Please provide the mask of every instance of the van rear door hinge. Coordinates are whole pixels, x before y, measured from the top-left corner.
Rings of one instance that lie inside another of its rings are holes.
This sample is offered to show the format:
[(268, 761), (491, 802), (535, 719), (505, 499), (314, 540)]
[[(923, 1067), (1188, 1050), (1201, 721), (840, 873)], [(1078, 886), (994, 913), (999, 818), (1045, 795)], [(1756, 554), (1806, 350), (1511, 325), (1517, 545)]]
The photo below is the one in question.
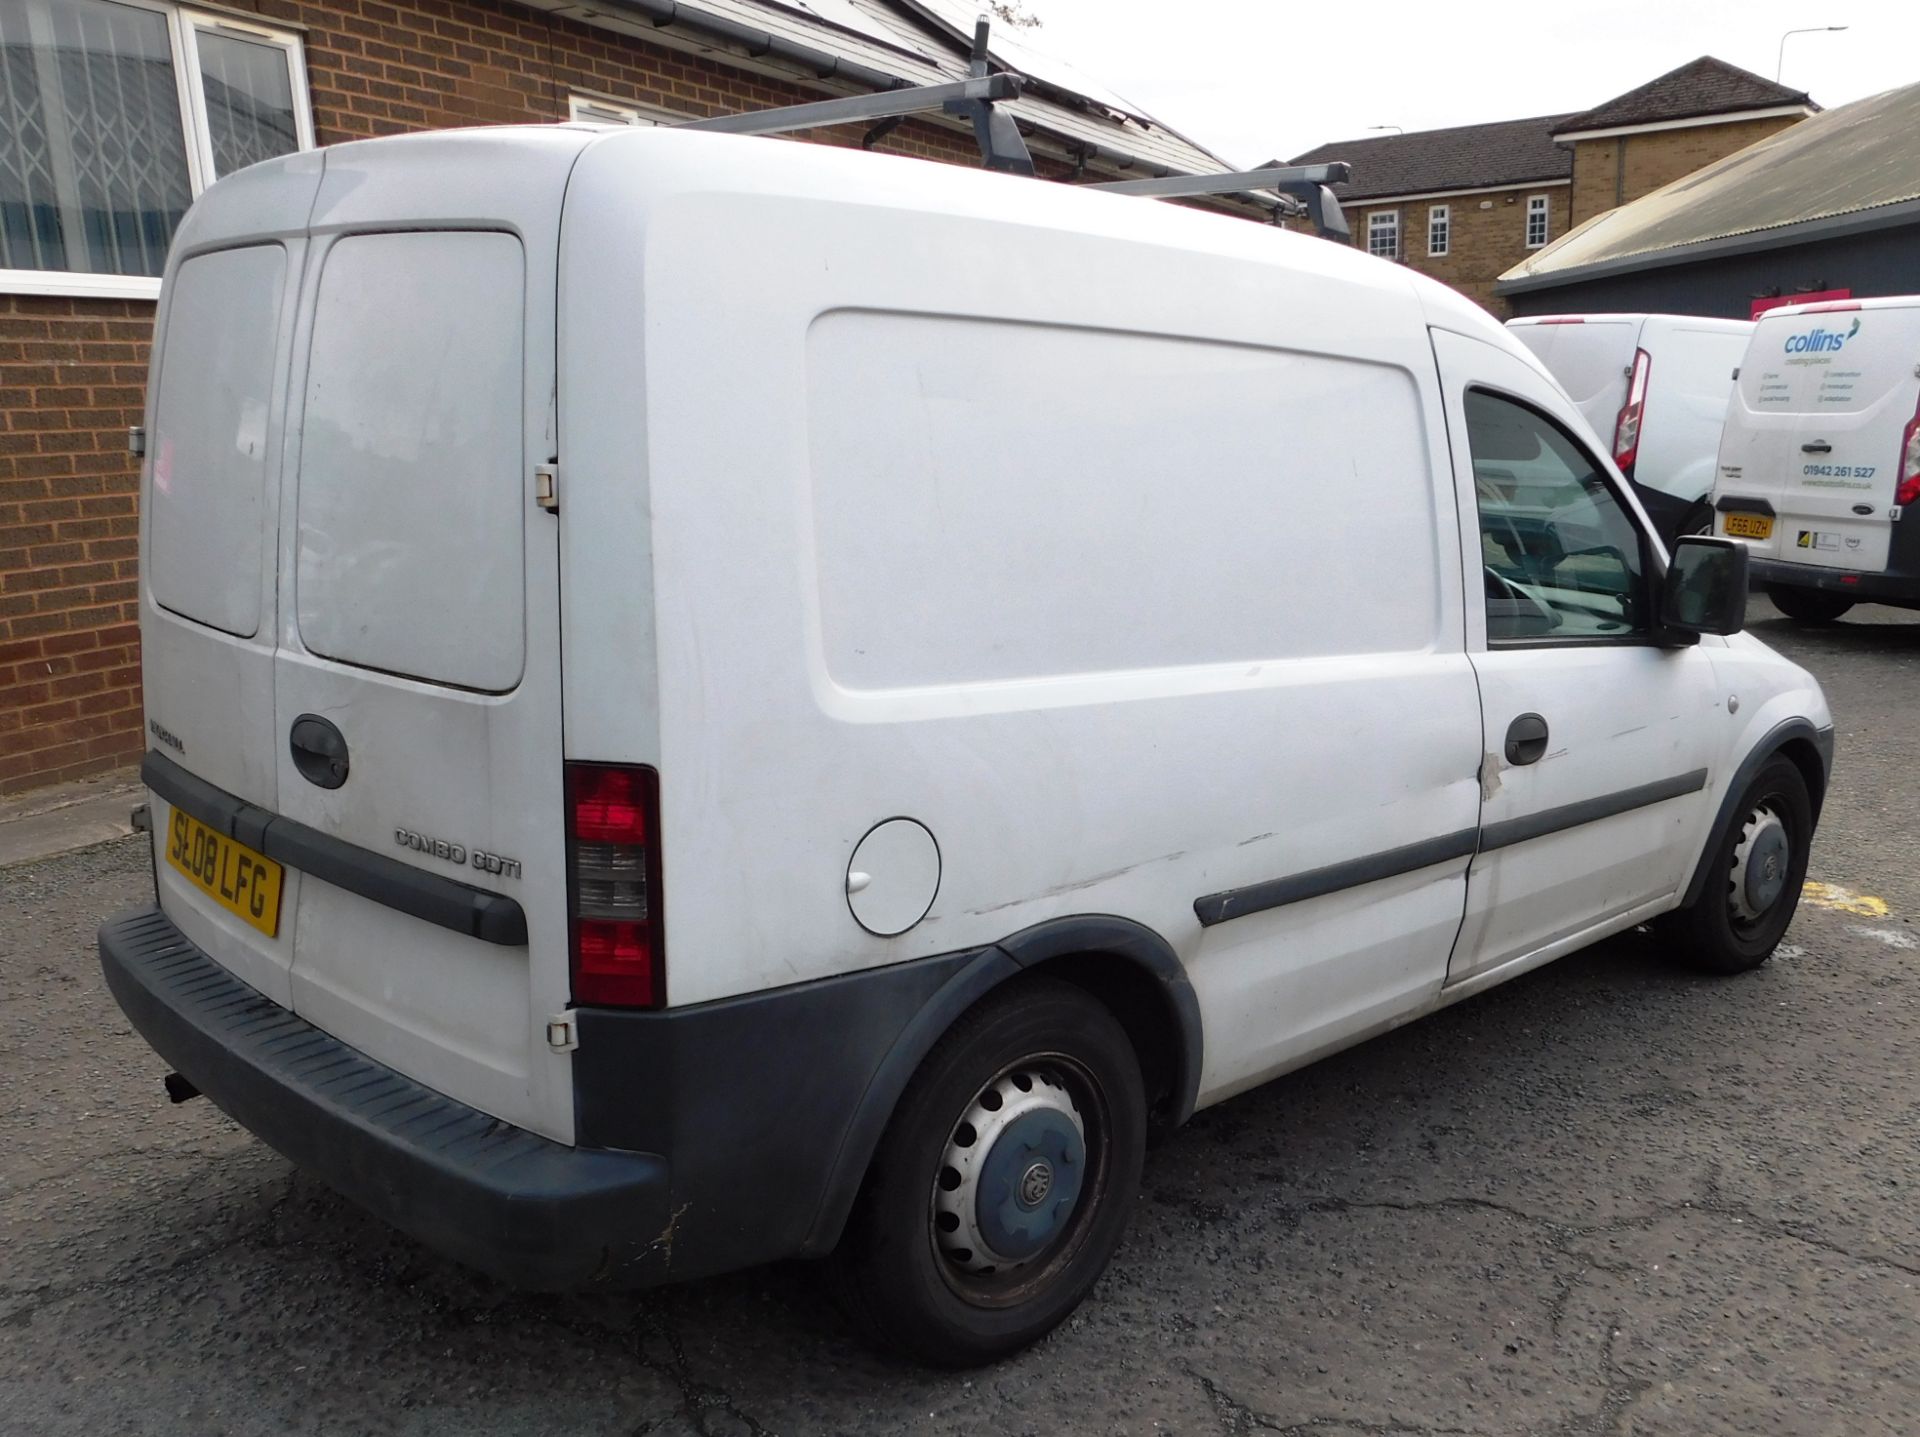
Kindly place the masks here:
[(539, 507), (550, 513), (557, 513), (559, 506), (557, 491), (558, 483), (558, 466), (554, 463), (537, 465), (535, 472), (535, 498)]
[(578, 1031), (574, 1014), (569, 1011), (550, 1016), (546, 1026), (546, 1034), (549, 1047), (556, 1052), (568, 1052), (576, 1050), (579, 1046)]

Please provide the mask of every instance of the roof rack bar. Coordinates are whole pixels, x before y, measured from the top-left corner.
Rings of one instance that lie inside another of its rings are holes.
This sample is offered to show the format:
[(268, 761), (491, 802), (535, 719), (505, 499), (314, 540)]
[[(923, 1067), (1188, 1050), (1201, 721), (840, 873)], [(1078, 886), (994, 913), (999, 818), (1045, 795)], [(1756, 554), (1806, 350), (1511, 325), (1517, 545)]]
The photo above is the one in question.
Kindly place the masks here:
[(868, 122), (946, 108), (954, 104), (970, 106), (1017, 98), (1021, 90), (1020, 78), (1010, 73), (997, 73), (945, 84), (902, 88), (870, 94), (757, 111), (735, 113), (679, 123), (675, 128), (726, 133), (764, 135), (838, 124)]
[(1153, 179), (1102, 182), (1089, 187), (1109, 192), (1160, 198), (1201, 196), (1255, 189), (1343, 183), (1350, 177), (1350, 166), (1343, 161), (1306, 166), (1278, 166), (1245, 171), (1212, 174), (1174, 175)]
[(1198, 197), (1270, 189), (1301, 202), (1321, 237), (1351, 243), (1351, 230), (1338, 201), (1327, 186), (1349, 180), (1350, 164), (1337, 162), (1307, 166), (1274, 166), (1239, 172), (1175, 176), (1153, 179), (1105, 182), (1087, 187), (1112, 193), (1155, 198)]

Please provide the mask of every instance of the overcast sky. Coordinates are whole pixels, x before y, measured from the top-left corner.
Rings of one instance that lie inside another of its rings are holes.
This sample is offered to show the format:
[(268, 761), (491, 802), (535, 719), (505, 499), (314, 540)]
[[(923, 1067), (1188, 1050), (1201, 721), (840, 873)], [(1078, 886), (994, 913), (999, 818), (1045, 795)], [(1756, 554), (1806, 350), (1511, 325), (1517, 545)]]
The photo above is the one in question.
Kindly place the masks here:
[(1784, 81), (1829, 107), (1920, 79), (1920, 0), (1528, 0), (1424, 0), (1345, 0), (1333, 3), (1289, 3), (1285, 0), (1023, 0), (1043, 24), (1023, 38), (1070, 61), (1170, 125), (1240, 166), (1295, 155), (1326, 141), (1358, 137), (1377, 124), (1414, 130), (1587, 109), (1705, 53), (1773, 78), (1783, 30), (1844, 23), (1846, 32), (1796, 35), (1786, 42)]

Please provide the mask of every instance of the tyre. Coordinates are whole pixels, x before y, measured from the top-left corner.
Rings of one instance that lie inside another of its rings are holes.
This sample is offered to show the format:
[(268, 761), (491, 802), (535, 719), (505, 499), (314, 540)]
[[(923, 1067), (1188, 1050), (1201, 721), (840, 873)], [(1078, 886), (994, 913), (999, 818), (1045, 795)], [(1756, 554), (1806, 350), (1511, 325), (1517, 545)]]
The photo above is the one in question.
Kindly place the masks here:
[(847, 1234), (834, 1255), (836, 1286), (849, 1314), (877, 1344), (934, 1366), (957, 1368), (991, 1362), (1040, 1339), (1074, 1309), (1099, 1277), (1125, 1228), (1140, 1181), (1147, 1114), (1140, 1067), (1126, 1034), (1109, 1010), (1078, 987), (1036, 977), (996, 990), (938, 1042), (906, 1089), (876, 1152)]
[(1688, 965), (1714, 974), (1737, 974), (1756, 968), (1768, 959), (1792, 920), (1804, 882), (1813, 827), (1811, 804), (1805, 780), (1793, 762), (1776, 756), (1763, 767), (1740, 797), (1732, 825), (1712, 856), (1708, 880), (1696, 903), (1671, 915), (1663, 927), (1675, 957)]
[(1786, 617), (1799, 623), (1824, 624), (1835, 621), (1853, 607), (1853, 601), (1843, 596), (1816, 590), (1779, 585), (1768, 585), (1766, 591), (1769, 598)]

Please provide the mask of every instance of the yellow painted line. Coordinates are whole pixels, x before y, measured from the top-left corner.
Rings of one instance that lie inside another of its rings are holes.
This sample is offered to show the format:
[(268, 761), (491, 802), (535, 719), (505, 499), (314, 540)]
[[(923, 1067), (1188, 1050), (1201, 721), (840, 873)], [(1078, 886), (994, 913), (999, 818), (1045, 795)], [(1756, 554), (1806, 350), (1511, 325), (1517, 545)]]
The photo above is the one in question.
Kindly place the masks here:
[(1803, 898), (1817, 906), (1840, 912), (1868, 918), (1885, 918), (1891, 910), (1885, 900), (1875, 896), (1857, 893), (1840, 885), (1808, 880), (1803, 886)]

